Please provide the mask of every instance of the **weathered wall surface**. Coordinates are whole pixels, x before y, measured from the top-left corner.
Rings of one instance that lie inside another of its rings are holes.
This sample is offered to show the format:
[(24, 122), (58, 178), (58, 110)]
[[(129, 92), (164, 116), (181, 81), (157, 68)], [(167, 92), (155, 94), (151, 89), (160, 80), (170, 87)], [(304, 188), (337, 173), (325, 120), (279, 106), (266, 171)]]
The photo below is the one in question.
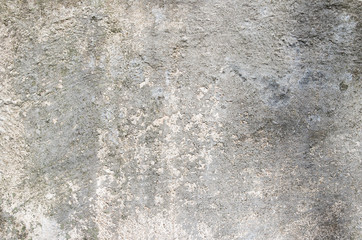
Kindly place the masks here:
[(361, 73), (361, 0), (297, 0), (293, 1), (237, 0), (103, 0), (82, 1), (60, 0), (0, 0), (0, 239), (228, 239), (362, 239), (361, 220), (362, 99)]

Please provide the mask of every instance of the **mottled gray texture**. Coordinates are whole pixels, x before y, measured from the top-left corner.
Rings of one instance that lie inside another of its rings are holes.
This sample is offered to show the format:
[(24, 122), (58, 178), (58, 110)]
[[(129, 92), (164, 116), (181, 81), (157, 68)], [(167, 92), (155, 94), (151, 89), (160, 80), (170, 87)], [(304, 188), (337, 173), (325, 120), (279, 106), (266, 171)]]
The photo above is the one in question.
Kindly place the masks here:
[(272, 0), (150, 0), (91, 0), (87, 1), (57, 0), (0, 0), (0, 239), (131, 239), (187, 239), (298, 240), (362, 239), (361, 161), (362, 157), (361, 24), (361, 0), (300, 0), (290, 1)]

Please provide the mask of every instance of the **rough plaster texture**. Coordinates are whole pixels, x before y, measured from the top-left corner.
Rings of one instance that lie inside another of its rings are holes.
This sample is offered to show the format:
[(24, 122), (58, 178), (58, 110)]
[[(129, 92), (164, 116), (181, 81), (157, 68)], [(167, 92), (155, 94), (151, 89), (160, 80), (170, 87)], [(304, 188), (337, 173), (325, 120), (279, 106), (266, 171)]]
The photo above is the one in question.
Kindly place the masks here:
[(0, 0), (0, 239), (126, 239), (238, 239), (243, 240), (288, 239), (362, 239), (361, 204), (362, 115), (361, 56), (361, 1), (357, 0), (140, 0), (83, 0)]

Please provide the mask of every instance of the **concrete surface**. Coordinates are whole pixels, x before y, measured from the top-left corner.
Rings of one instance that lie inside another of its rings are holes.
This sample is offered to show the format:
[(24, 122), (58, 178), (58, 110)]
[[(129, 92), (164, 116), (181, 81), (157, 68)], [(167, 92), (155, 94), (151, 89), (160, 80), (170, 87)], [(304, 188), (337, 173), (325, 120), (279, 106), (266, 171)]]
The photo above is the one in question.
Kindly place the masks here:
[(88, 239), (146, 239), (305, 240), (362, 239), (361, 162), (362, 158), (361, 26), (362, 1), (356, 0), (136, 0), (52, 0), (0, 0), (0, 239)]

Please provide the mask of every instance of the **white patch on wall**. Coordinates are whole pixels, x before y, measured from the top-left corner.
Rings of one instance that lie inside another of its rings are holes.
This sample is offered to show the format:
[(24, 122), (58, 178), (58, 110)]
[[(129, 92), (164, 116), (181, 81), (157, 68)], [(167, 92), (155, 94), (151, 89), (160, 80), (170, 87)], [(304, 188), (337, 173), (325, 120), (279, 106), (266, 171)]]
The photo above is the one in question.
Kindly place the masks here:
[(354, 38), (354, 36), (355, 28), (357, 24), (356, 22), (352, 20), (350, 16), (345, 14), (342, 14), (340, 17), (340, 24), (334, 28), (334, 33), (335, 31), (334, 37), (335, 41), (339, 43), (346, 42), (344, 43), (352, 42)]
[(155, 19), (155, 23), (158, 24), (162, 22), (166, 18), (164, 14), (164, 10), (163, 9), (154, 7), (153, 9), (152, 7), (152, 14), (153, 14)]

